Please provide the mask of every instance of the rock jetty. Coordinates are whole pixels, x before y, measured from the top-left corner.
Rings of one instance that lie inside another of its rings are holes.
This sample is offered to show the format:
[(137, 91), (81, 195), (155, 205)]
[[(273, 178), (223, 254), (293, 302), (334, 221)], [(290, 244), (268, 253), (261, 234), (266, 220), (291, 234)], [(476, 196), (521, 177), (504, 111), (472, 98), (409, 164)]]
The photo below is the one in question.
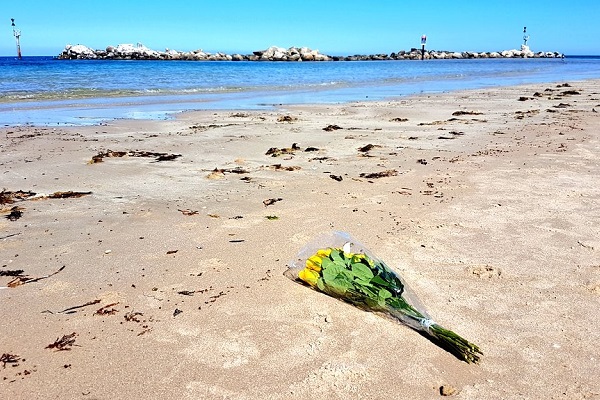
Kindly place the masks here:
[(291, 47), (287, 49), (276, 46), (272, 46), (265, 50), (255, 51), (251, 54), (208, 53), (200, 49), (186, 52), (167, 49), (163, 52), (150, 49), (140, 43), (136, 45), (128, 44), (121, 44), (115, 47), (111, 45), (102, 50), (95, 50), (83, 45), (67, 45), (57, 57), (59, 59), (118, 60), (179, 60), (202, 61), (336, 61), (398, 60), (443, 59), (506, 58), (560, 58), (565, 56), (558, 52), (532, 52), (528, 46), (521, 46), (520, 50), (508, 50), (496, 52), (459, 52), (426, 50), (423, 54), (420, 49), (413, 48), (409, 51), (400, 51), (396, 53), (386, 54), (339, 56), (326, 55), (306, 47)]

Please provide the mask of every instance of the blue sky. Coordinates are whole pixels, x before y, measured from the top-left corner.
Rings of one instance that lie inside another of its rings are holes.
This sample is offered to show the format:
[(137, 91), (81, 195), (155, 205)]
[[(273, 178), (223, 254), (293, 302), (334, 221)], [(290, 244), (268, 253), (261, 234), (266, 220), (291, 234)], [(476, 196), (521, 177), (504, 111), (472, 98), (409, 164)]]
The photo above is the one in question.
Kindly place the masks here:
[(15, 42), (9, 20), (14, 17), (20, 30), (23, 55), (58, 55), (66, 44), (83, 44), (97, 49), (122, 43), (141, 43), (155, 50), (173, 49), (185, 51), (200, 49), (210, 52), (247, 53), (274, 45), (283, 47), (306, 46), (331, 55), (389, 53), (420, 46), (420, 36), (426, 33), (428, 49), (460, 51), (495, 51), (518, 48), (522, 42), (522, 30), (525, 25), (530, 36), (529, 45), (533, 51), (558, 51), (567, 54), (600, 54), (600, 0), (431, 0), (427, 1), (383, 0), (179, 0), (0, 0), (0, 56), (15, 55)]

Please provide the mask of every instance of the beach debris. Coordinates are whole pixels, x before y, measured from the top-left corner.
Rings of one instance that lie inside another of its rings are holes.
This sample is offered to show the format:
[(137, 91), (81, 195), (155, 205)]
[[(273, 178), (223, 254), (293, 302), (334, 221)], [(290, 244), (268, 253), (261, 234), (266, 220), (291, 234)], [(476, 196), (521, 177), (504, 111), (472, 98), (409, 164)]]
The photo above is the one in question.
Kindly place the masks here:
[(200, 212), (199, 211), (187, 209), (181, 210), (183, 209), (178, 209), (178, 211), (182, 213), (184, 215), (189, 216), (196, 215)]
[(441, 397), (442, 396), (451, 396), (455, 395), (459, 393), (458, 389), (451, 385), (446, 385), (448, 384), (444, 385), (441, 385), (439, 389)]
[(233, 168), (216, 168), (211, 171), (207, 176), (208, 179), (223, 179), (226, 173), (235, 174), (247, 174), (251, 171), (249, 171), (241, 167), (237, 167)]
[(329, 177), (334, 180), (340, 182), (344, 179), (343, 178), (341, 175), (338, 175), (330, 174)]
[(55, 199), (74, 198), (78, 198), (92, 194), (92, 192), (91, 191), (87, 192), (65, 191), (58, 191), (46, 196), (43, 196), (35, 199)]
[(195, 292), (196, 291), (183, 290), (182, 291), (178, 291), (177, 294), (188, 296), (193, 296)]
[(228, 241), (231, 243), (242, 243), (246, 241), (243, 239), (233, 239)]
[(14, 277), (23, 275), (24, 271), (25, 270), (0, 270), (0, 276), (7, 276)]
[(282, 115), (284, 116), (279, 116), (277, 119), (278, 122), (293, 122), (299, 120), (297, 119), (299, 118), (288, 115)]
[(570, 87), (572, 86), (568, 83), (562, 83), (564, 84), (559, 84), (555, 87), (559, 88), (566, 87)]
[(473, 115), (482, 115), (483, 113), (479, 111), (471, 111), (459, 110), (452, 113), (453, 116)]
[(316, 152), (320, 150), (319, 148), (313, 147), (308, 147), (303, 151), (306, 152)]
[(564, 91), (559, 94), (562, 96), (579, 95), (582, 93), (576, 90), (567, 90), (569, 91)]
[(119, 311), (111, 307), (113, 307), (119, 304), (119, 302), (115, 302), (104, 306), (98, 309), (94, 312), (94, 315), (104, 316), (107, 315), (112, 315), (118, 312)]
[(77, 312), (76, 310), (83, 308), (100, 303), (101, 301), (100, 299), (96, 299), (85, 303), (84, 304), (70, 307), (58, 312), (59, 313), (71, 314)]
[(170, 250), (166, 252), (167, 255), (174, 254), (178, 252), (178, 250)]
[(397, 118), (393, 118), (389, 121), (392, 122), (407, 122), (408, 120), (408, 118), (404, 118), (396, 117)]
[(173, 313), (173, 317), (175, 317), (180, 314), (184, 312), (183, 311), (177, 308), (176, 308)]
[(358, 149), (359, 152), (361, 152), (365, 153), (377, 147), (382, 147), (379, 145), (368, 144), (359, 148)]
[(396, 170), (392, 169), (393, 170), (387, 170), (379, 172), (371, 173), (362, 173), (359, 175), (361, 178), (370, 179), (375, 179), (379, 178), (395, 176), (399, 174)]
[(266, 155), (270, 155), (273, 157), (277, 157), (286, 154), (294, 154), (295, 151), (300, 150), (300, 147), (296, 144), (298, 143), (293, 143), (291, 147), (292, 148), (280, 148), (282, 149), (275, 147), (269, 148), (265, 154)]
[(282, 166), (282, 164), (275, 164), (268, 167), (271, 169), (275, 170), (294, 171), (299, 170), (302, 168), (299, 166)]
[(94, 156), (92, 158), (89, 162), (89, 164), (99, 163), (103, 162), (103, 158), (119, 158), (127, 156), (130, 157), (138, 157), (155, 158), (155, 162), (164, 161), (170, 161), (178, 158), (182, 156), (181, 154), (173, 154), (157, 152), (143, 151), (118, 151), (108, 150), (104, 152), (100, 152)]
[(518, 98), (518, 101), (526, 101), (531, 99), (530, 97), (522, 96)]
[(363, 310), (378, 313), (405, 324), (427, 336), (435, 343), (458, 358), (468, 363), (479, 363), (482, 353), (478, 346), (468, 341), (454, 332), (439, 325), (430, 317), (400, 275), (371, 253), (367, 248), (346, 232), (333, 232), (316, 239), (304, 247), (290, 265), (285, 275), (295, 281), (307, 285), (317, 291), (351, 304)]
[(143, 316), (143, 313), (139, 312), (131, 311), (132, 312), (128, 312), (124, 315), (124, 319), (129, 322), (138, 322), (136, 323), (142, 322), (136, 317), (141, 316)]
[(552, 106), (555, 108), (566, 108), (571, 106), (571, 105), (567, 103), (562, 103), (562, 102), (557, 105)]
[(14, 279), (7, 283), (7, 287), (0, 287), (0, 289), (13, 288), (26, 284), (36, 282), (53, 276), (57, 274), (63, 270), (67, 266), (63, 266), (56, 271), (50, 274), (36, 278), (32, 278), (26, 275), (19, 275)]
[(17, 201), (22, 201), (27, 199), (36, 195), (36, 193), (29, 191), (24, 191), (20, 190), (16, 191), (8, 191), (4, 188), (0, 193), (0, 205), (5, 204), (11, 204)]
[(248, 113), (241, 112), (237, 112), (232, 114), (231, 113), (230, 117), (237, 118), (245, 118), (250, 116), (250, 114)]
[(11, 221), (15, 221), (21, 218), (22, 217), (24, 208), (16, 206), (13, 206), (13, 207), (9, 209), (9, 214), (5, 216), (5, 218)]
[(331, 124), (323, 128), (323, 130), (328, 132), (336, 130), (339, 130), (344, 129), (338, 125), (333, 125)]
[(17, 366), (19, 361), (21, 360), (21, 357), (15, 354), (5, 353), (3, 353), (0, 357), (0, 361), (3, 365), (3, 369), (4, 367), (5, 369), (7, 364), (11, 364), (13, 366)]
[(469, 268), (468, 270), (471, 274), (483, 279), (484, 278), (490, 279), (493, 278), (499, 278), (502, 274), (502, 269), (488, 265), (484, 265), (482, 266), (478, 266)]
[(515, 118), (518, 119), (522, 119), (526, 117), (527, 116), (528, 117), (536, 115), (539, 113), (539, 110), (535, 109), (537, 110), (520, 111), (516, 111), (515, 114), (516, 114)]
[(264, 203), (265, 207), (269, 206), (275, 203), (283, 200), (283, 198), (268, 198), (270, 199), (263, 200), (263, 205)]
[[(423, 126), (436, 125), (440, 125), (445, 124), (446, 121), (433, 121), (431, 122), (422, 122), (417, 125), (419, 126)], [(455, 118), (451, 118), (447, 120), (451, 122), (451, 121), (458, 120)]]
[(274, 215), (268, 215), (264, 217), (268, 220), (278, 220), (279, 218), (278, 216)]
[(45, 347), (47, 349), (55, 349), (55, 351), (70, 351), (72, 346), (74, 345), (77, 334), (74, 332), (68, 335), (64, 335), (60, 338), (57, 338), (54, 342)]
[(422, 165), (426, 165), (428, 164), (427, 160), (423, 159), (419, 159), (418, 158), (417, 163)]

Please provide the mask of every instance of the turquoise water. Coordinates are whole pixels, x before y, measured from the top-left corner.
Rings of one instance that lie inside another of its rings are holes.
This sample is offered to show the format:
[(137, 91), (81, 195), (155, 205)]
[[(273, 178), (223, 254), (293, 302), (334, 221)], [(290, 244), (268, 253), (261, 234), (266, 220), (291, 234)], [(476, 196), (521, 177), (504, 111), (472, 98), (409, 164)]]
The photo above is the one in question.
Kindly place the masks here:
[(600, 78), (600, 57), (568, 57), (564, 59), (488, 59), (466, 60), (321, 62), (211, 62), (169, 61), (113, 61), (56, 60), (51, 57), (27, 57), (22, 60), (10, 57), (0, 57), (0, 125), (22, 125), (95, 124), (112, 119), (127, 118), (164, 119), (180, 111), (203, 109), (246, 109), (269, 108), (289, 104), (316, 103), (338, 103), (365, 100), (378, 100), (420, 93), (433, 93), (465, 89), (531, 83)]

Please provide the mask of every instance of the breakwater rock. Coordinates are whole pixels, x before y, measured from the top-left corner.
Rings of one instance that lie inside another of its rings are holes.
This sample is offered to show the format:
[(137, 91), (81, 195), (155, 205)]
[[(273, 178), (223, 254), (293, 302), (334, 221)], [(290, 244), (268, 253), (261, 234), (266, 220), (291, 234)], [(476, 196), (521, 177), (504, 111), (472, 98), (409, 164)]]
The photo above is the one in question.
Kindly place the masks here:
[(396, 53), (386, 54), (339, 56), (326, 55), (306, 47), (291, 47), (287, 49), (276, 46), (272, 46), (265, 50), (255, 51), (251, 54), (244, 54), (208, 53), (200, 49), (187, 52), (172, 50), (158, 51), (150, 49), (141, 44), (121, 44), (117, 46), (109, 46), (105, 49), (95, 50), (83, 45), (67, 45), (57, 57), (59, 59), (86, 59), (109, 60), (179, 60), (202, 61), (350, 61), (444, 59), (504, 58), (561, 58), (563, 54), (556, 52), (533, 52), (526, 46), (521, 46), (520, 50), (507, 50), (496, 52), (458, 52), (427, 50), (423, 52), (419, 49), (414, 48), (409, 51), (402, 50)]

